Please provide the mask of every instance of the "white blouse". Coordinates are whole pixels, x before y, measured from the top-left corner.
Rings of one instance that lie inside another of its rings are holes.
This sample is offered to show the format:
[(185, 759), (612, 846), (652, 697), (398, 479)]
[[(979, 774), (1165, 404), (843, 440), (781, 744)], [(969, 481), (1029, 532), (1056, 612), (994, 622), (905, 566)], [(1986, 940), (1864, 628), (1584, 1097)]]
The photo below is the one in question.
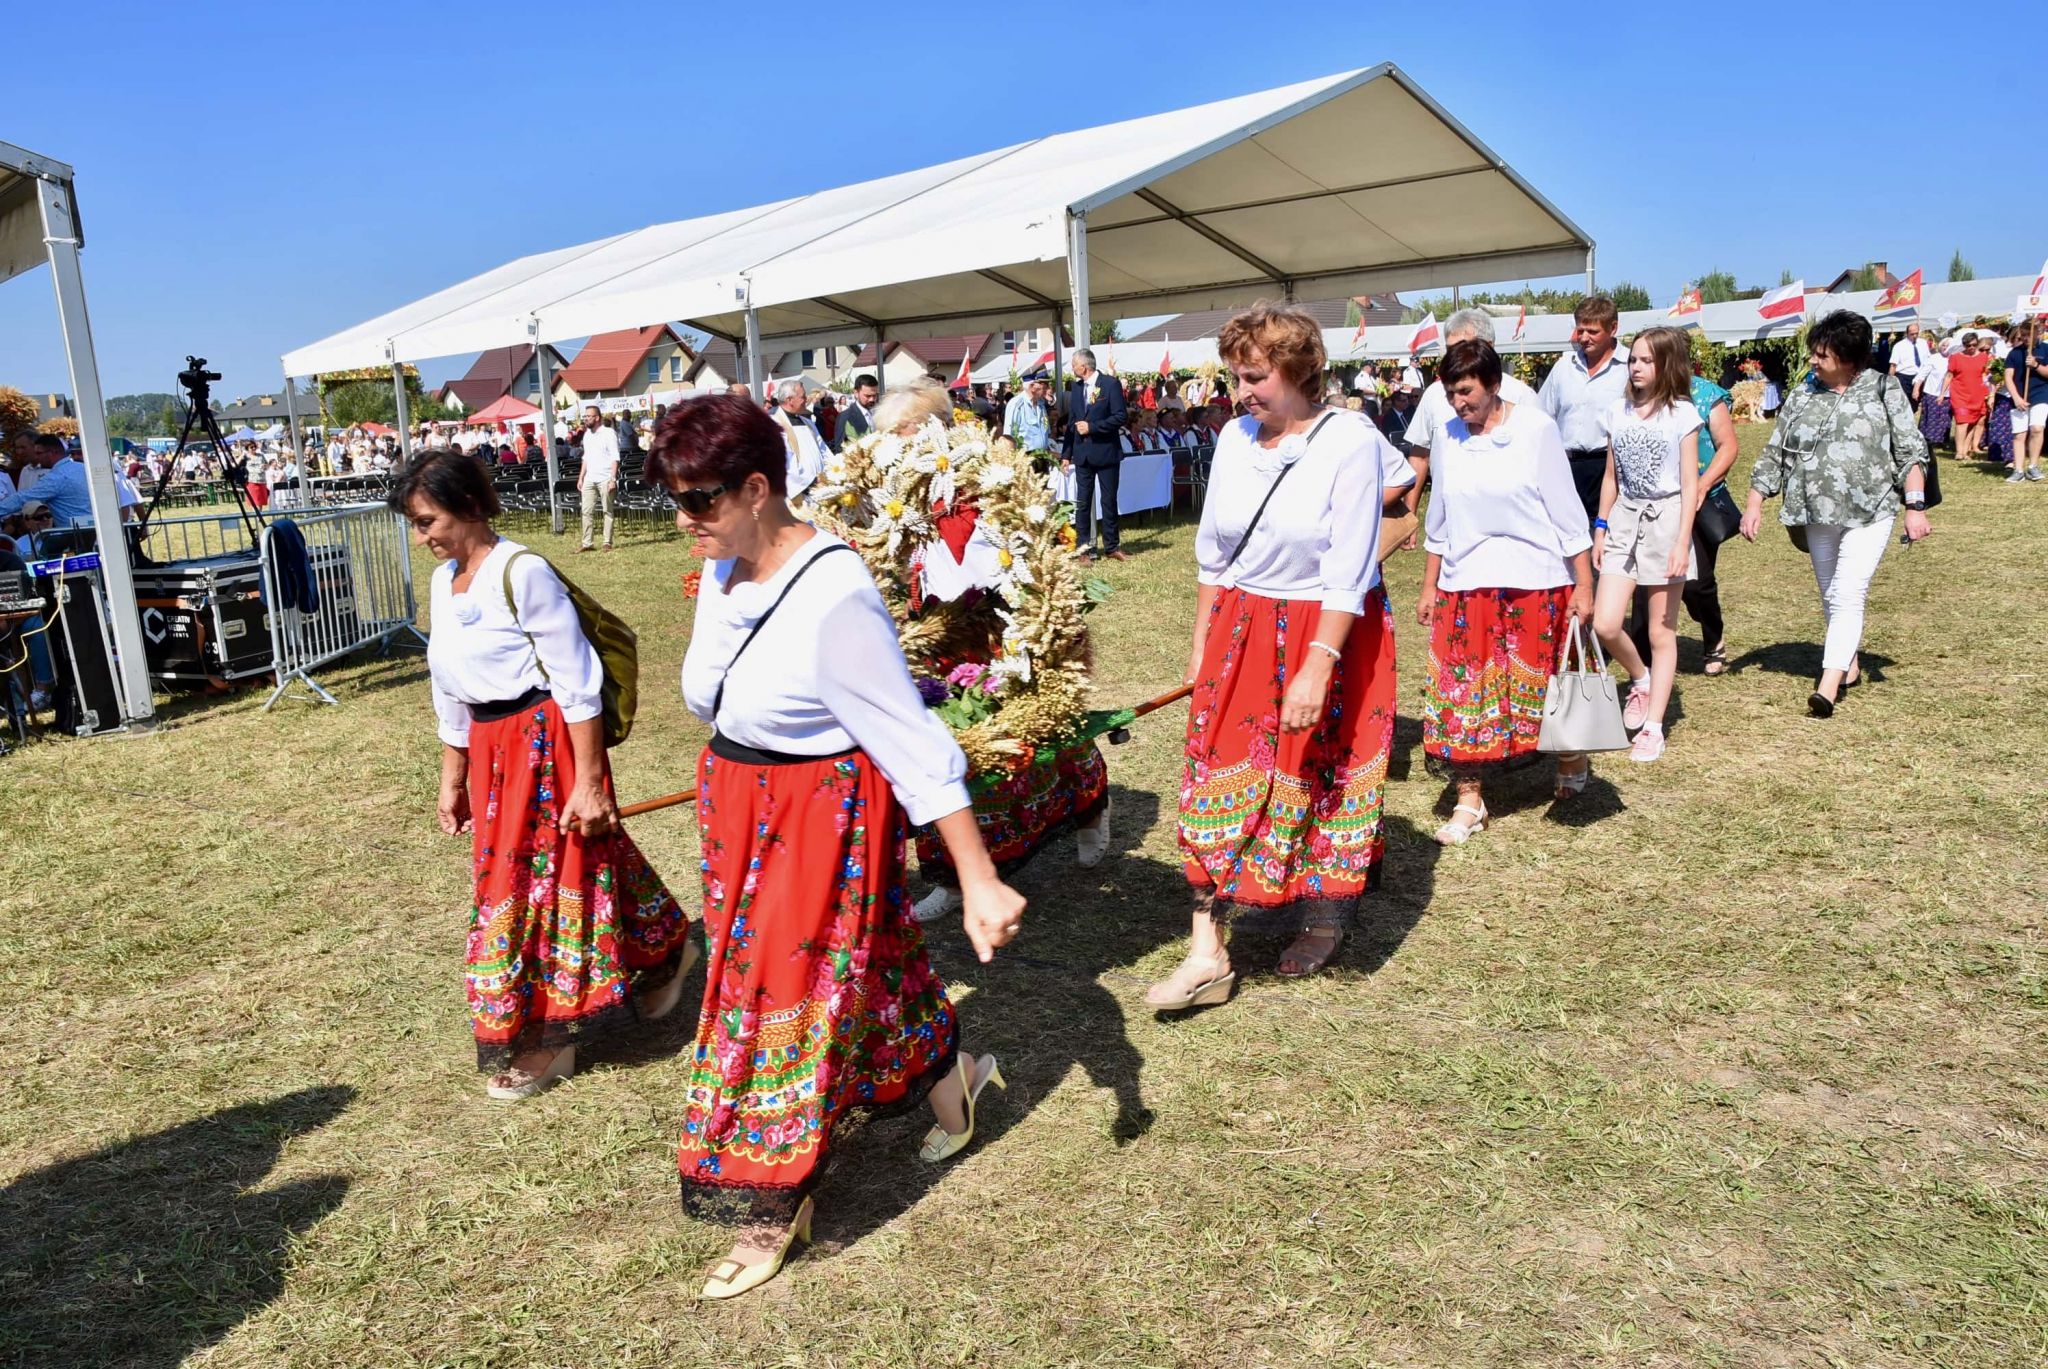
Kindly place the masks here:
[(538, 555), (522, 557), (512, 567), (511, 584), (519, 606), (516, 622), (504, 596), (506, 560), (526, 548), (502, 536), (486, 557), (464, 593), (453, 591), (454, 562), (438, 565), (431, 580), (429, 658), (432, 697), (441, 740), (454, 747), (468, 747), (472, 705), (509, 702), (536, 688), (548, 688), (567, 723), (586, 721), (601, 715), (602, 663), (584, 635), (573, 603), (552, 567)]
[[(834, 552), (803, 577), (735, 666), (732, 659), (756, 624), (800, 568), (840, 541), (818, 532), (766, 582), (730, 584), (734, 561), (709, 562), (702, 577), (692, 636), (681, 674), (687, 707), (732, 742), (758, 749), (807, 756), (828, 756), (858, 747), (881, 769), (913, 823), (928, 823), (969, 806), (965, 757), (945, 726), (927, 710), (909, 676), (892, 619), (860, 556)], [(718, 718), (711, 716), (721, 683), (727, 684)]]
[[(1257, 444), (1258, 420), (1246, 416), (1225, 425), (1218, 437), (1196, 545), (1199, 582), (1275, 599), (1315, 599), (1332, 611), (1359, 614), (1366, 596), (1379, 582), (1377, 559), (1386, 441), (1362, 414), (1339, 410), (1311, 422), (1324, 424), (1310, 444), (1307, 429), (1266, 450)], [(1228, 561), (1283, 467), (1298, 466), (1279, 484), (1250, 539), (1234, 563)]]
[(1425, 522), (1425, 551), (1442, 557), (1437, 586), (1444, 591), (1553, 588), (1574, 582), (1567, 559), (1592, 547), (1586, 515), (1574, 485), (1566, 452), (1556, 424), (1536, 406), (1515, 405), (1492, 433), (1474, 436), (1457, 416), (1439, 428), (1432, 446), (1430, 471), (1433, 487)]

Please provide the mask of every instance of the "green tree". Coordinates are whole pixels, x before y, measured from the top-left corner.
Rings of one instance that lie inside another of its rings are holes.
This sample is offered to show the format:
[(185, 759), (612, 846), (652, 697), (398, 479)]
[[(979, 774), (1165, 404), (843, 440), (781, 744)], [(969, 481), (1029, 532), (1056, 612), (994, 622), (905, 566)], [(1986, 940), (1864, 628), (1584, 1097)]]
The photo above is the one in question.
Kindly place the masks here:
[(1120, 340), (1117, 320), (1093, 320), (1090, 325), (1089, 340), (1091, 344), (1115, 343)]
[(1864, 291), (1882, 289), (1883, 281), (1874, 265), (1866, 262), (1852, 276), (1848, 285), (1849, 290)]
[(1738, 298), (1739, 285), (1732, 273), (1717, 268), (1699, 276), (1697, 283), (1702, 304), (1723, 303)]
[(1797, 279), (1790, 268), (1784, 268), (1781, 272), (1778, 284), (1780, 287), (1792, 284)]
[(1948, 269), (1947, 279), (1950, 283), (1975, 280), (1974, 268), (1963, 256), (1959, 248), (1952, 256)]
[(1615, 304), (1618, 310), (1624, 311), (1647, 310), (1652, 306), (1647, 289), (1631, 282), (1623, 281), (1617, 283), (1606, 292)]
[(409, 395), (408, 405), (409, 417), (413, 423), (450, 421), (461, 416), (433, 394)]
[(328, 390), (325, 397), (327, 413), (335, 426), (346, 427), (368, 422), (391, 424), (396, 420), (395, 396), (390, 385), (366, 380), (347, 383)]

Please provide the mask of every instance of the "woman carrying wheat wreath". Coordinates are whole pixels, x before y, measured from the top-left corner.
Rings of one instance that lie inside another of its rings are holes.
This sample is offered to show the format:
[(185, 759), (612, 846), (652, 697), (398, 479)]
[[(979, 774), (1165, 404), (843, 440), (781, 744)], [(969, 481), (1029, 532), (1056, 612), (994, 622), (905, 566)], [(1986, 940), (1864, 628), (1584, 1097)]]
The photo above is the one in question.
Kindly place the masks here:
[(1003, 1084), (994, 1057), (962, 1053), (955, 1010), (929, 963), (904, 887), (908, 823), (934, 823), (961, 881), (966, 933), (983, 962), (1018, 933), (1026, 902), (999, 879), (974, 822), (961, 747), (925, 706), (907, 670), (895, 626), (862, 558), (843, 542), (795, 519), (787, 502), (785, 448), (776, 424), (747, 400), (723, 396), (685, 400), (658, 425), (646, 476), (676, 499), (678, 525), (707, 557), (681, 682), (688, 707), (714, 728), (697, 770), (708, 958), (705, 991), (685, 1095), (678, 1165), (685, 1212), (740, 1225), (731, 1255), (713, 1268), (703, 1296), (732, 1298), (774, 1278), (794, 1241), (808, 1238), (813, 1202), (838, 1125), (852, 1109), (903, 1109), (929, 1099), (936, 1119), (919, 1153), (934, 1164), (958, 1154), (973, 1137), (976, 1100), (987, 1083)]
[(501, 509), (483, 461), (456, 450), (428, 451), (400, 476), (388, 500), (439, 562), (432, 579), (429, 669), (443, 757), (438, 817), (443, 832), (473, 838), (474, 897), (465, 971), (479, 1066), (491, 1073), (486, 1092), (498, 1100), (527, 1098), (573, 1072), (578, 1043), (673, 1010), (695, 950), (685, 914), (621, 828), (612, 789), (601, 712), (603, 670), (562, 581), (545, 560), (495, 533), (490, 521)]

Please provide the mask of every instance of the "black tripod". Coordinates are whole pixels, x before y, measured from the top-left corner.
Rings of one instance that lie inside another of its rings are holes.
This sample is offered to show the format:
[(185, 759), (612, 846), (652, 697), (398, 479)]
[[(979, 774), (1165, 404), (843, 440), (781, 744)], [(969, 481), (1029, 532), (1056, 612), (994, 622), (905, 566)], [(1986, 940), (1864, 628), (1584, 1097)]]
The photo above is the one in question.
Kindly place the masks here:
[[(253, 549), (261, 545), (262, 512), (256, 509), (247, 495), (247, 459), (231, 458), (229, 446), (210, 410), (210, 382), (220, 380), (222, 374), (205, 370), (206, 360), (187, 355), (188, 368), (177, 377), (189, 397), (188, 413), (171, 461), (173, 470), (192, 439), (195, 424), (212, 443), (223, 479), (233, 492)], [(169, 486), (169, 478), (158, 481), (152, 500), (139, 521), (139, 531), (144, 534)], [(131, 560), (145, 560), (139, 537), (131, 548)]]

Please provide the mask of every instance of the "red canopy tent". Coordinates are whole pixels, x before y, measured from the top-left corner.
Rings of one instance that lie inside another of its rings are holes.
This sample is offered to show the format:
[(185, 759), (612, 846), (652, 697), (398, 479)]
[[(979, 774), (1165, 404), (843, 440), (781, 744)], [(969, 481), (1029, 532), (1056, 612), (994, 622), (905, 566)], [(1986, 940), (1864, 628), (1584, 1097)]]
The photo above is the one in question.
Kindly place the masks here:
[(507, 394), (469, 415), (463, 420), (465, 424), (480, 425), (529, 421), (539, 414), (539, 407)]
[(382, 436), (395, 434), (397, 430), (393, 427), (372, 421), (360, 424), (362, 431), (374, 436)]

